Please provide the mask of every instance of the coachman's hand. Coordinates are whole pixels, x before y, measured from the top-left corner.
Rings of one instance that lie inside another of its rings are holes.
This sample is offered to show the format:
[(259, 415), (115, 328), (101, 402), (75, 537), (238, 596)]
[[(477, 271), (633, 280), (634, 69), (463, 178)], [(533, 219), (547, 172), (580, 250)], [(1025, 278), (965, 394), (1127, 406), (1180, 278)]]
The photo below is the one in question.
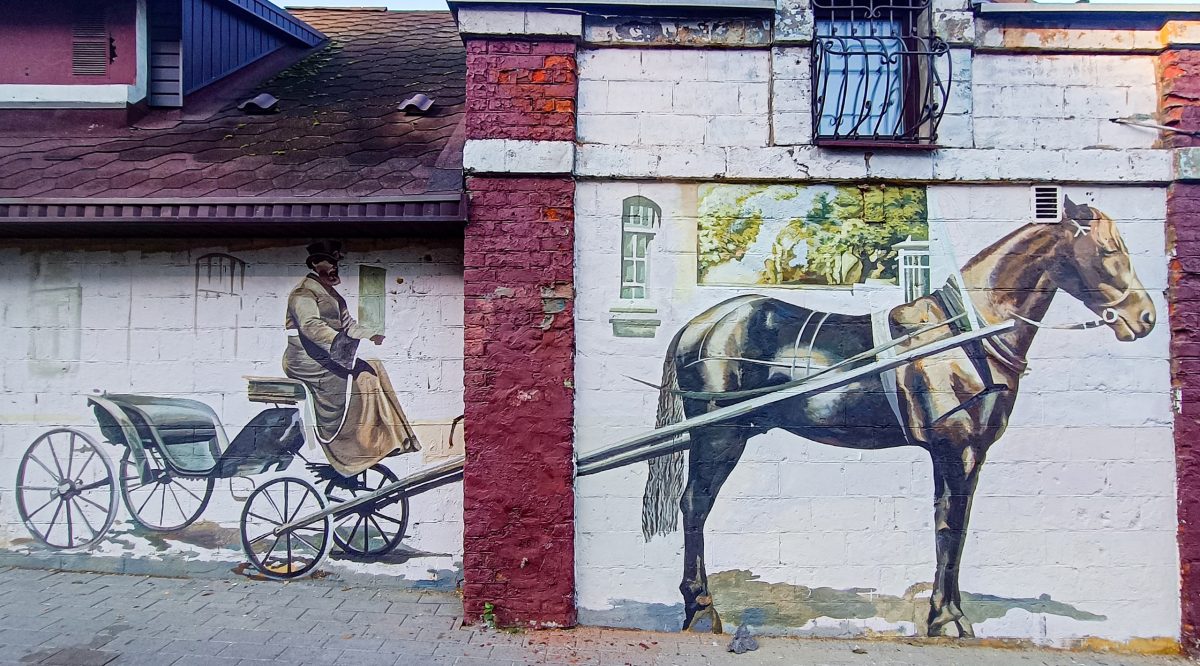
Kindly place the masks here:
[(369, 340), (376, 345), (381, 345), (385, 339), (385, 335), (373, 335)]

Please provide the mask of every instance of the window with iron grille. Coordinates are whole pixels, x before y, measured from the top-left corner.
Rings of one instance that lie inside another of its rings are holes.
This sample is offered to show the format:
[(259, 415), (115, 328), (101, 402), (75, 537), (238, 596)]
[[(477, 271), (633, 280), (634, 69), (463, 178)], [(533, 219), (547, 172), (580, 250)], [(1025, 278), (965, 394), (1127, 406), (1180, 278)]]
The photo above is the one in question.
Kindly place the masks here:
[(949, 48), (945, 42), (933, 34), (929, 0), (812, 0), (815, 23), (812, 64), (813, 72), (813, 125), (816, 144), (827, 145), (873, 143), (903, 145), (932, 145), (937, 139), (937, 126), (946, 106), (949, 87)]
[(646, 299), (647, 278), (649, 270), (649, 253), (650, 243), (661, 220), (661, 208), (650, 199), (640, 196), (635, 196), (624, 199), (622, 215), (622, 246), (621, 299)]

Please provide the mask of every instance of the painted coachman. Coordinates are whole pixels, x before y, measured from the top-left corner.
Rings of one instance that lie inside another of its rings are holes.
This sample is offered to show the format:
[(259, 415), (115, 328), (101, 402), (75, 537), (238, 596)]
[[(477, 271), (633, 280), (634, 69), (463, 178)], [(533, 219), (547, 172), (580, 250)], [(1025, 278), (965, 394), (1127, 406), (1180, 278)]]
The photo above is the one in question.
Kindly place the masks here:
[(289, 294), (285, 325), (289, 339), (283, 358), (283, 370), (288, 377), (301, 381), (311, 390), (316, 417), (316, 432), (333, 468), (345, 477), (358, 474), (386, 456), (419, 450), (418, 442), (401, 407), (383, 366), (379, 361), (358, 358), (359, 344), (366, 339), (379, 346), (384, 340), (382, 333), (359, 323), (351, 316), (346, 302), (336, 289), (340, 282), (339, 263), (343, 257), (341, 243), (334, 241), (318, 241), (307, 246), (306, 266), (311, 270)]

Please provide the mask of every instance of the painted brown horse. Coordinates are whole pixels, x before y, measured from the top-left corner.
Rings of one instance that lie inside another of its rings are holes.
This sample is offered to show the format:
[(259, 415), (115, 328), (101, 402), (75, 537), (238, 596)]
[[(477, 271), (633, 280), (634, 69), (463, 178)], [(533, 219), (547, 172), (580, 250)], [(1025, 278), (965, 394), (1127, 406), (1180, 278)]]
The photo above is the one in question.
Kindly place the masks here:
[[(1097, 314), (1121, 341), (1132, 341), (1147, 335), (1155, 324), (1155, 308), (1131, 266), (1128, 251), (1113, 221), (1094, 208), (1067, 202), (1061, 224), (1024, 225), (979, 253), (960, 270), (972, 305), (986, 325), (1016, 319), (1016, 327), (992, 339), (903, 365), (893, 377), (874, 375), (831, 393), (783, 400), (731, 422), (692, 431), (685, 486), (682, 453), (653, 459), (644, 500), (643, 529), (647, 538), (677, 530), (676, 498), (683, 518), (685, 630), (702, 630), (709, 620), (713, 632), (722, 631), (704, 565), (704, 526), (719, 491), (738, 462), (749, 437), (779, 428), (821, 443), (855, 449), (878, 449), (910, 445), (928, 450), (934, 467), (936, 570), (926, 627), (928, 635), (974, 635), (962, 612), (958, 576), (974, 490), (989, 447), (1002, 436), (1015, 403), (1028, 349), (1053, 298), (1061, 288)], [(710, 308), (681, 329), (667, 350), (657, 427), (693, 417), (746, 398), (739, 394), (810, 375), (873, 348), (871, 317), (818, 312), (764, 296), (740, 296)], [(892, 336), (916, 332), (897, 348), (898, 352), (958, 333), (968, 316), (956, 289), (944, 289), (893, 309), (888, 316)]]

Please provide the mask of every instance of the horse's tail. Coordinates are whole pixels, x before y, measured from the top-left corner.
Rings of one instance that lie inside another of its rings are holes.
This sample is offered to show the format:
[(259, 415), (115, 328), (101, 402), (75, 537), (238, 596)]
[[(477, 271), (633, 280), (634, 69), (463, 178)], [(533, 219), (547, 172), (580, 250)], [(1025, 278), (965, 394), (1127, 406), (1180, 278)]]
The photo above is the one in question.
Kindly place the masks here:
[[(654, 535), (666, 535), (678, 530), (679, 500), (683, 492), (684, 478), (683, 451), (678, 451), (649, 459), (649, 474), (643, 499), (642, 524), (644, 538), (648, 542)], [(683, 400), (678, 391), (679, 387), (675, 358), (677, 346), (682, 334), (682, 329), (669, 345), (663, 367), (663, 378), (661, 386), (655, 427), (659, 428), (680, 422), (685, 418)]]

